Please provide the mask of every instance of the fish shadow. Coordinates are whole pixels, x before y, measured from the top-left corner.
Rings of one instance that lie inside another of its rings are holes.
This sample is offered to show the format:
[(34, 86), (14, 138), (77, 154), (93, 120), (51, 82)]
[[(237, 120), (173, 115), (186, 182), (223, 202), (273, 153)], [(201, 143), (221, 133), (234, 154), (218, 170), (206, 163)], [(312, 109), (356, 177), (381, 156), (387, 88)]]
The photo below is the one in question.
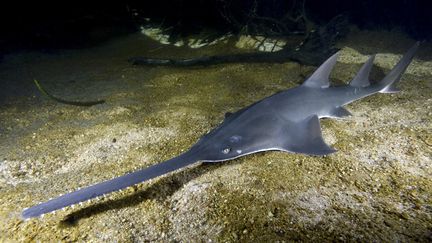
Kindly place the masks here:
[[(78, 210), (68, 215), (62, 220), (60, 222), (60, 227), (72, 227), (78, 224), (79, 220), (91, 217), (98, 214), (111, 210), (119, 209), (138, 205), (145, 200), (155, 200), (160, 202), (165, 201), (168, 197), (173, 195), (177, 191), (186, 183), (204, 174), (214, 170), (227, 163), (227, 162), (223, 163), (203, 163), (195, 167), (189, 168), (173, 174), (161, 178), (144, 190), (138, 190), (137, 192), (119, 199), (110, 199)], [(232, 161), (228, 161), (228, 163), (240, 163), (240, 160), (234, 160)], [(135, 184), (134, 188), (137, 188)]]

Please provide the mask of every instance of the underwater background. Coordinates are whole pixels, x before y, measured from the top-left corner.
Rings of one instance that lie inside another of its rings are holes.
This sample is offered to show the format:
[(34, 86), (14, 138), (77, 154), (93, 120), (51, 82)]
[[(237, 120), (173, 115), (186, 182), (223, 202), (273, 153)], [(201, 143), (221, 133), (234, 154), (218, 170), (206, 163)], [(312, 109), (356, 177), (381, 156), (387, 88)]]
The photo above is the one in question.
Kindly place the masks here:
[[(386, 241), (432, 241), (432, 29), (431, 4), (427, 1), (374, 1), (190, 0), (130, 1), (102, 4), (73, 1), (50, 3), (7, 2), (0, 10), (0, 215), (0, 242), (22, 241), (163, 242), (191, 242)], [(332, 85), (343, 85), (353, 78), (369, 55), (377, 54), (371, 77), (373, 81), (381, 80), (415, 41), (423, 41), (398, 86), (402, 91), (396, 94), (377, 94), (352, 103), (346, 107), (353, 115), (345, 119), (321, 119), (324, 140), (338, 152), (321, 157), (275, 152), (260, 153), (217, 164), (199, 164), (91, 201), (24, 221), (20, 215), (23, 209), (65, 193), (143, 168), (171, 158), (185, 151), (207, 132), (222, 122), (226, 113), (236, 111), (274, 93), (298, 86), (331, 54), (340, 49), (338, 61), (331, 75)], [(172, 65), (142, 62), (141, 57), (163, 60), (178, 60), (213, 56), (224, 56), (194, 65), (179, 63)], [(101, 101), (87, 106), (82, 105), (93, 101)]]

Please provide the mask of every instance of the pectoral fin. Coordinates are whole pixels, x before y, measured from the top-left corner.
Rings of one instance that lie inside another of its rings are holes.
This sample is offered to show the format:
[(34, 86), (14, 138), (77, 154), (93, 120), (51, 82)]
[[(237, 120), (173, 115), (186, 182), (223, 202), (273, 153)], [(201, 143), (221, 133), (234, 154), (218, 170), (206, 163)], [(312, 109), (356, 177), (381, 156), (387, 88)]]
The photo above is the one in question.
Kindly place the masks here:
[(285, 130), (286, 134), (284, 135), (288, 136), (283, 144), (283, 150), (298, 153), (302, 153), (312, 155), (324, 155), (332, 153), (336, 151), (336, 150), (328, 146), (324, 141), (322, 135), (318, 115), (313, 116), (309, 117), (302, 121), (295, 123), (291, 125)]

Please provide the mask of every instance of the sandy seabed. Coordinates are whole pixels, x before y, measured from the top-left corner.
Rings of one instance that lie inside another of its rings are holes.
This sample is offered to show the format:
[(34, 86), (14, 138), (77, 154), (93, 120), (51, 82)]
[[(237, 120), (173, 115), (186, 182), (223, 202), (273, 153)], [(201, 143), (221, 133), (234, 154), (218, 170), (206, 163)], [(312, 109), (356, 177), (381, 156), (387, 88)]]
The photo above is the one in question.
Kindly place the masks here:
[[(251, 242), (307, 240), (348, 241), (432, 241), (432, 42), (423, 43), (399, 85), (402, 91), (397, 94), (377, 94), (346, 106), (354, 115), (344, 120), (321, 120), (324, 139), (339, 152), (323, 157), (316, 157), (278, 152), (261, 153), (218, 164), (198, 164), (166, 176), (113, 193), (106, 197), (27, 221), (20, 219), (22, 209), (73, 190), (134, 171), (173, 157), (189, 148), (197, 139), (222, 121), (226, 112), (232, 112), (274, 93), (300, 85), (315, 68), (288, 62), (281, 64), (232, 64), (185, 68), (131, 66), (126, 61), (130, 56), (143, 55), (158, 57), (188, 57), (237, 52), (231, 43), (191, 50), (185, 47), (163, 46), (139, 34), (116, 39), (95, 48), (47, 53), (30, 52), (6, 56), (0, 66), (0, 241), (118, 241), (122, 242), (165, 241), (239, 241)], [(370, 54), (378, 53), (371, 76), (375, 81), (381, 79), (415, 41), (399, 33), (354, 31), (338, 44), (341, 54), (331, 77), (334, 83), (340, 85), (350, 80)], [(62, 98), (76, 100), (105, 99), (107, 103), (86, 108), (57, 103), (41, 95), (32, 82), (35, 77), (52, 93)]]

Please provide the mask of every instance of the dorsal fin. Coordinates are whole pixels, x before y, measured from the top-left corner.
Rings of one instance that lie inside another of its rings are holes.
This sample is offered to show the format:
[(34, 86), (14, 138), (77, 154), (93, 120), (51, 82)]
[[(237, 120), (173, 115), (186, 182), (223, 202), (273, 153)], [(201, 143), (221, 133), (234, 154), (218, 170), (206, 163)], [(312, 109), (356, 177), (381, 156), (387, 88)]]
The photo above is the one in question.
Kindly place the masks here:
[(329, 87), (330, 83), (329, 80), (329, 76), (335, 64), (339, 54), (339, 52), (337, 52), (329, 58), (301, 85), (308, 87), (315, 88), (325, 88)]
[(363, 65), (357, 74), (354, 78), (350, 83), (350, 86), (357, 87), (366, 87), (370, 85), (369, 76), (371, 70), (373, 66), (373, 62), (375, 57), (375, 55), (373, 55), (369, 57), (369, 58)]

